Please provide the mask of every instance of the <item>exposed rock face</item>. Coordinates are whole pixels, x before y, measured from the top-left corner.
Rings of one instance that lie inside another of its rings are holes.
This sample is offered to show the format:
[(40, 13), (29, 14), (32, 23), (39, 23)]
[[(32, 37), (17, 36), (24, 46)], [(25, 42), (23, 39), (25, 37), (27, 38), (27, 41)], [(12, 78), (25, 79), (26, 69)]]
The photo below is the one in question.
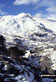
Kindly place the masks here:
[(8, 54), (8, 50), (6, 48), (5, 43), (5, 39), (1, 34), (0, 37), (0, 55), (5, 55), (6, 54), (7, 55)]
[(23, 56), (25, 55), (25, 50), (19, 49), (15, 46), (16, 47), (10, 47), (9, 50), (9, 56), (13, 58), (14, 59), (18, 60)]
[[(21, 81), (19, 82), (26, 80), (24, 81), (33, 82), (31, 81), (37, 82), (39, 80), (40, 82), (41, 79), (42, 78), (37, 75), (42, 73), (41, 72), (41, 71), (39, 67), (38, 66), (38, 62), (36, 59), (36, 63), (35, 65), (34, 61), (31, 61), (35, 59), (33, 59), (34, 57), (30, 59), (22, 58), (22, 59), (20, 62), (19, 60), (17, 65), (16, 61), (11, 60), (11, 59), (6, 57), (5, 55), (3, 58), (5, 62), (2, 62), (1, 60), (0, 64), (0, 68), (1, 68), (0, 72), (0, 76), (2, 79), (1, 80), (5, 82), (7, 82), (4, 80), (7, 80), (8, 81), (9, 79), (9, 82), (11, 81), (12, 82), (12, 80), (16, 82), (19, 81)], [(1, 58), (2, 58), (2, 57), (1, 56)], [(7, 61), (9, 62), (6, 62)], [(21, 78), (20, 79), (20, 77), (21, 77)]]
[(5, 44), (5, 40), (3, 36), (1, 34), (0, 37), (0, 46), (3, 46)]

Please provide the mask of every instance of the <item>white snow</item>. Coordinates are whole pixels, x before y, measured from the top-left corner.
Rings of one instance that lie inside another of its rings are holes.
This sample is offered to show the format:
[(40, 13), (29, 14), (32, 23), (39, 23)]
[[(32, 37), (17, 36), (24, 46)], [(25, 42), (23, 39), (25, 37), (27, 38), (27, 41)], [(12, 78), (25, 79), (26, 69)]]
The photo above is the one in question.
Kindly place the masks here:
[[(0, 35), (2, 32), (2, 36), (3, 35), (7, 38), (9, 39), (7, 40), (13, 39), (13, 36), (19, 36), (24, 37), (28, 37), (28, 35), (32, 34), (34, 32), (39, 31), (39, 27), (38, 29), (37, 26), (34, 21), (30, 18), (30, 15), (27, 15), (23, 13), (15, 16), (4, 16), (0, 17)], [(28, 18), (28, 16), (29, 16), (29, 17)]]
[(4, 68), (4, 70), (7, 70), (7, 65), (5, 65)]
[[(25, 39), (29, 39), (30, 38), (32, 34), (37, 33), (42, 33), (40, 34), (48, 33), (48, 31), (46, 32), (43, 30), (42, 30), (43, 25), (45, 26), (45, 27), (53, 30), (54, 32), (56, 28), (55, 29), (56, 25), (55, 27), (56, 23), (56, 22), (46, 21), (48, 20), (40, 19), (41, 18), (36, 19), (32, 17), (31, 16), (31, 15), (23, 13), (20, 14), (15, 16), (9, 16), (11, 15), (7, 16), (4, 16), (0, 17), (0, 34), (4, 35), (4, 37), (6, 37), (7, 42), (13, 42), (13, 38), (16, 36), (19, 36), (24, 38)], [(41, 39), (39, 37), (37, 38), (36, 37), (34, 34), (34, 38), (36, 38), (37, 39)], [(44, 24), (42, 25), (39, 24), (41, 23)], [(42, 37), (43, 39), (45, 38), (43, 37)], [(49, 35), (50, 35), (50, 34), (49, 33)]]
[(33, 18), (38, 22), (44, 24), (45, 27), (52, 30), (52, 31), (56, 32), (56, 18)]
[(54, 51), (51, 55), (51, 59), (53, 64), (52, 67), (52, 69), (56, 70), (56, 51)]
[(24, 56), (22, 56), (28, 58), (31, 54), (29, 50), (27, 50)]

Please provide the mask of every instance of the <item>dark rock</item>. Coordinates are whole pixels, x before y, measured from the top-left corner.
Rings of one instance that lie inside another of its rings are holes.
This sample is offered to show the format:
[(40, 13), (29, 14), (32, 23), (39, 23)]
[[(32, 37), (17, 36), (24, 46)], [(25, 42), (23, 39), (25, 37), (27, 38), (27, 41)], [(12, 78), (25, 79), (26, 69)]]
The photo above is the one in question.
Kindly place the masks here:
[(21, 50), (16, 47), (10, 47), (9, 50), (9, 56), (13, 58), (14, 59), (18, 60), (21, 59), (22, 55), (23, 57), (25, 53), (25, 50)]
[(1, 34), (0, 36), (0, 46), (3, 46), (5, 43), (5, 39)]
[(7, 56), (8, 52), (8, 51), (5, 45), (5, 39), (1, 34), (0, 36), (0, 55), (5, 55), (6, 54)]

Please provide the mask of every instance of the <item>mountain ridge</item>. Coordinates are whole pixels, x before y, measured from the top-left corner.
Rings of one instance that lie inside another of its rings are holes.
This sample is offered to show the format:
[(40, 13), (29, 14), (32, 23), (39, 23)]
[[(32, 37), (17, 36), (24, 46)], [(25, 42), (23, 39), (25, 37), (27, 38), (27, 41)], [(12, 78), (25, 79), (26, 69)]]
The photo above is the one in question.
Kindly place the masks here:
[[(39, 46), (40, 45), (48, 42), (51, 43), (52, 41), (54, 43), (56, 41), (55, 36), (56, 38), (56, 33), (52, 30), (49, 28), (48, 29), (46, 25), (45, 27), (45, 21), (43, 25), (43, 21), (41, 22), (38, 18), (38, 20), (34, 18), (29, 14), (23, 13), (20, 14), (15, 16), (4, 16), (0, 18), (0, 34), (4, 36), (6, 39), (7, 43), (16, 43), (14, 39), (14, 38), (17, 39), (22, 39), (23, 41), (23, 45), (26, 45), (30, 47), (31, 46), (37, 46), (38, 45)], [(39, 45), (38, 44), (39, 42), (40, 44)], [(50, 45), (52, 44), (48, 44)]]

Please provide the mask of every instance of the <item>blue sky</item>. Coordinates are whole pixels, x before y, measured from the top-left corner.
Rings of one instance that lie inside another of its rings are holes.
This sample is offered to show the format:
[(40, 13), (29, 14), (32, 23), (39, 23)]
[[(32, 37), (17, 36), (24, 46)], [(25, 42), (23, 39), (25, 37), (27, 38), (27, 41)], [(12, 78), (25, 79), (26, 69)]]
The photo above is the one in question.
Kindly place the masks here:
[(31, 15), (42, 16), (51, 15), (55, 15), (56, 17), (56, 0), (0, 0), (0, 15), (16, 15), (20, 13), (30, 13)]

